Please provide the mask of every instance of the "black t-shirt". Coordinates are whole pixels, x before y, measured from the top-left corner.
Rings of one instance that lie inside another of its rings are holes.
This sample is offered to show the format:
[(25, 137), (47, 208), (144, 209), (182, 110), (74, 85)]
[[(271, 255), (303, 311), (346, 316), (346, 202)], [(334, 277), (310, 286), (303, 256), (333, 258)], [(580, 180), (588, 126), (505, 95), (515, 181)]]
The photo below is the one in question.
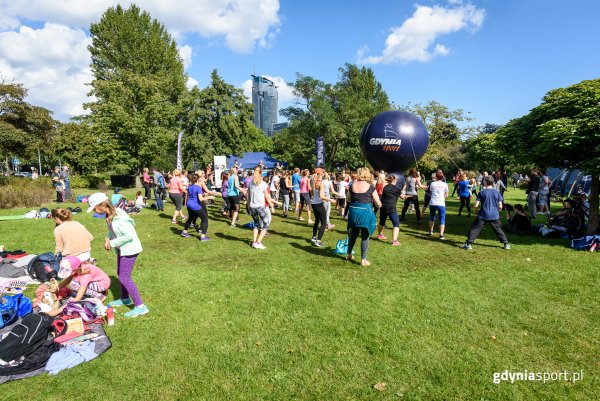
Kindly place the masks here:
[(281, 193), (285, 195), (289, 194), (289, 189), (286, 184), (286, 178), (284, 177), (280, 177), (280, 189)]
[(531, 177), (529, 182), (528, 185), (526, 193), (527, 192), (528, 193), (534, 191), (532, 192), (537, 192), (539, 191), (540, 181), (540, 177), (537, 175), (535, 175)]
[(510, 224), (517, 227), (520, 231), (525, 232), (529, 232), (531, 228), (531, 221), (528, 216), (524, 216), (517, 213), (515, 213), (512, 217)]
[(394, 185), (389, 184), (384, 186), (382, 195), (381, 196), (381, 200), (382, 206), (381, 210), (384, 212), (389, 213), (396, 211), (396, 205), (399, 197), (401, 193), (401, 189)]

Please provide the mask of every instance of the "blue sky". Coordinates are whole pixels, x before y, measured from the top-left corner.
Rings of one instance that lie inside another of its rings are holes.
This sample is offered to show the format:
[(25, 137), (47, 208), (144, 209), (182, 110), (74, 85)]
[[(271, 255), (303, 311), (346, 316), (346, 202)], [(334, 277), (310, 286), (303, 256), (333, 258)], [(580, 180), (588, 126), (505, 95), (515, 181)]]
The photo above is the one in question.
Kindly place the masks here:
[[(294, 81), (296, 71), (332, 83), (338, 78), (338, 68), (347, 62), (371, 66), (392, 101), (400, 105), (436, 100), (452, 109), (461, 108), (471, 113), (473, 124), (502, 123), (524, 114), (537, 105), (548, 90), (599, 77), (600, 2), (591, 0), (555, 1), (529, 0), (418, 1), (358, 1), (196, 0), (145, 0), (136, 3), (166, 25), (176, 38), (182, 50), (191, 84), (207, 85), (211, 69), (216, 68), (226, 81), (247, 89), (251, 72), (275, 78), (280, 84), (281, 107), (291, 103), (291, 93), (283, 82)], [(0, 74), (6, 79), (25, 83), (30, 89), (30, 101), (52, 109), (63, 120), (79, 112), (87, 90), (89, 55), (85, 47), (89, 42), (88, 24), (98, 19), (104, 9), (115, 1), (90, 0), (76, 7), (66, 0), (58, 0), (49, 5), (41, 0), (0, 0)]]

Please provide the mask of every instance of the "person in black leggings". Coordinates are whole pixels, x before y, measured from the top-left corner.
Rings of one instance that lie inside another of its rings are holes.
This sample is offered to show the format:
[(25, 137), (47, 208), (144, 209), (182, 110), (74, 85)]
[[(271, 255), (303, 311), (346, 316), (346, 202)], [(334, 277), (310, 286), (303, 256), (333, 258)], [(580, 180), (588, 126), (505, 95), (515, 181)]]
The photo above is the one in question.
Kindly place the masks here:
[(215, 197), (204, 194), (202, 187), (198, 184), (200, 177), (198, 174), (192, 174), (192, 185), (188, 187), (189, 197), (187, 207), (189, 215), (187, 221), (185, 222), (184, 229), (181, 234), (182, 237), (190, 237), (188, 231), (192, 222), (196, 222), (199, 216), (201, 222), (199, 231), (201, 235), (201, 241), (206, 241), (210, 239), (206, 236), (208, 227), (208, 216), (206, 208), (206, 201)]
[(313, 196), (311, 200), (311, 206), (313, 210), (315, 219), (313, 226), (313, 236), (311, 240), (316, 247), (323, 247), (322, 238), (327, 227), (327, 213), (325, 207), (324, 202), (330, 202), (332, 199), (326, 196), (322, 181), (323, 177), (323, 173), (318, 173), (313, 176)]

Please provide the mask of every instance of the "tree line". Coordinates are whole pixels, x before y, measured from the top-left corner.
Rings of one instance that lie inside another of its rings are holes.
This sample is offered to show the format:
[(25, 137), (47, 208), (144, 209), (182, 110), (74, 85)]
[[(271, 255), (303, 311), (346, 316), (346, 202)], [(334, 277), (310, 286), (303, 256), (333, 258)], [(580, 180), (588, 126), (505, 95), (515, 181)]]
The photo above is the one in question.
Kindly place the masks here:
[(203, 89), (186, 87), (187, 76), (175, 42), (163, 24), (135, 5), (125, 9), (119, 5), (106, 10), (99, 22), (90, 25), (92, 42), (89, 47), (93, 77), (88, 103), (83, 106), (89, 112), (66, 123), (56, 121), (49, 110), (25, 102), (27, 89), (22, 84), (0, 82), (0, 149), (4, 169), (9, 170), (11, 156), (33, 161), (39, 153), (47, 167), (59, 160), (70, 165), (74, 171), (85, 174), (109, 172), (124, 174), (136, 173), (148, 165), (170, 170), (175, 162), (176, 139), (179, 132), (184, 131), (183, 155), (186, 162), (211, 163), (213, 155), (238, 154), (248, 151), (265, 151), (293, 166), (308, 167), (315, 164), (315, 140), (318, 135), (324, 138), (326, 160), (329, 168), (355, 168), (366, 164), (358, 146), (359, 133), (366, 122), (377, 113), (394, 108), (410, 111), (420, 116), (430, 133), (430, 147), (418, 166), (424, 173), (440, 168), (446, 171), (467, 170), (525, 169), (531, 166), (579, 168), (593, 176), (592, 195), (592, 213), (598, 214), (598, 180), (600, 166), (600, 79), (585, 81), (569, 87), (549, 91), (540, 104), (525, 115), (502, 126), (491, 124), (475, 127), (468, 124), (473, 120), (463, 109), (452, 110), (434, 100), (424, 104), (397, 105), (392, 102), (371, 68), (347, 64), (340, 68), (337, 82), (330, 83), (299, 73), (291, 84), (296, 100), (292, 106), (282, 109), (279, 113), (289, 120), (289, 126), (270, 139), (252, 124), (253, 108), (240, 89), (224, 81), (214, 69), (209, 85)]

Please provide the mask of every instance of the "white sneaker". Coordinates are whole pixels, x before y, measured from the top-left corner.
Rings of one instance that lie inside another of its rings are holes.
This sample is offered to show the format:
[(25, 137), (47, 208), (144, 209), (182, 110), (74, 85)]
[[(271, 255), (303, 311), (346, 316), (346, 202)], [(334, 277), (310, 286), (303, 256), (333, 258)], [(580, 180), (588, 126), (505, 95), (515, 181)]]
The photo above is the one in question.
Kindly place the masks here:
[(254, 248), (257, 249), (266, 249), (266, 245), (265, 247), (262, 243), (256, 243), (255, 245), (254, 243)]

